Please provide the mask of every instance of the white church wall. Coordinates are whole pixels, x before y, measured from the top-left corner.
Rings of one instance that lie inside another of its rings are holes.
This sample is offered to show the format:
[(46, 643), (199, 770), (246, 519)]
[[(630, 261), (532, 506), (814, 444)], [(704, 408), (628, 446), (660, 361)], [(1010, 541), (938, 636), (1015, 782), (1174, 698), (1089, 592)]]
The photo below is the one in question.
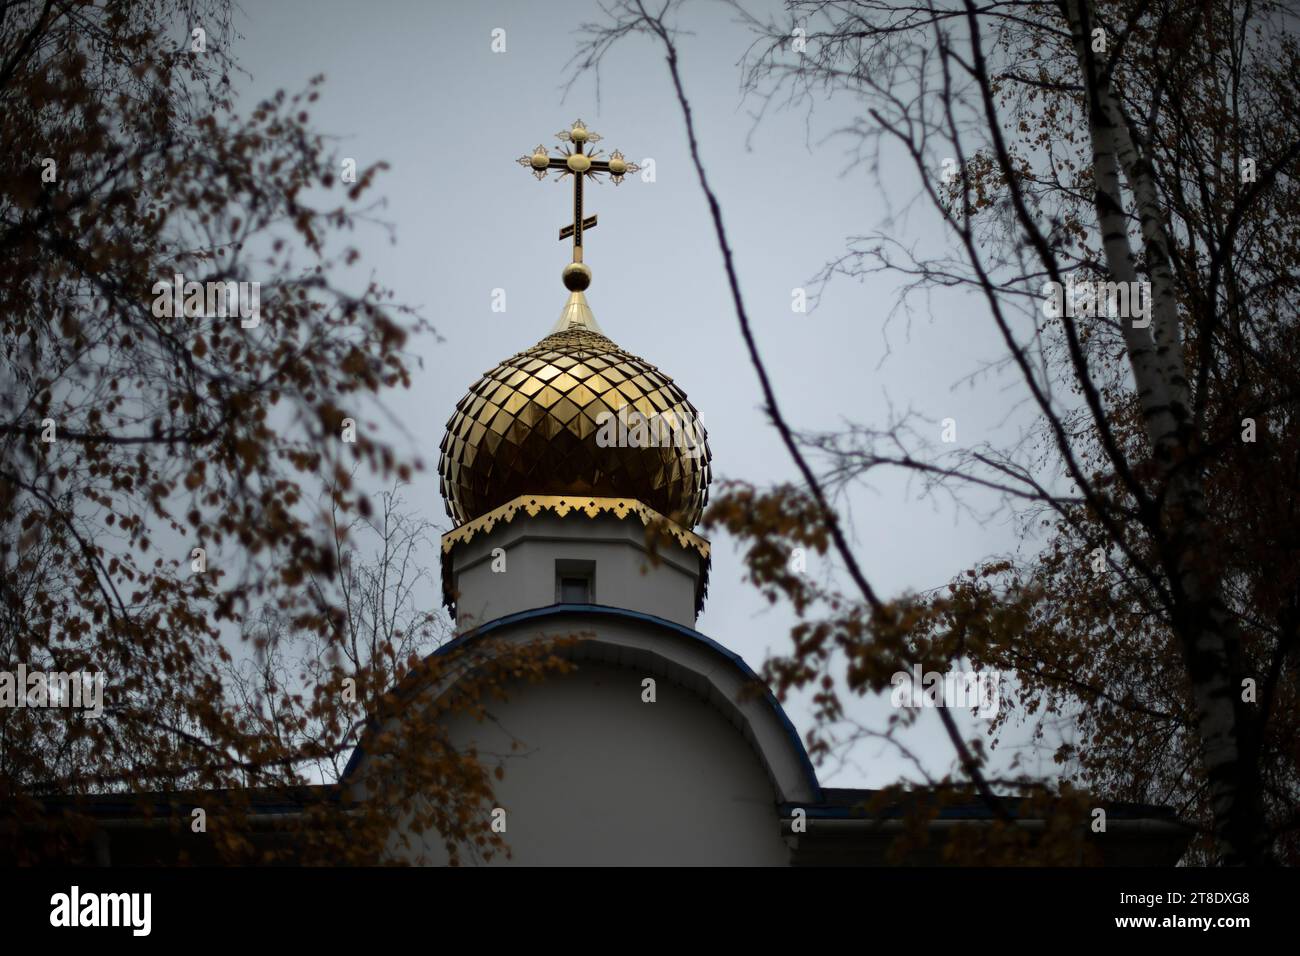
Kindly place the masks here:
[(535, 516), (521, 515), (466, 543), (458, 545), (451, 557), (457, 598), (457, 629), (462, 631), (509, 614), (556, 604), (556, 561), (590, 561), (595, 563), (593, 603), (650, 613), (687, 626), (694, 626), (700, 556), (673, 543), (663, 543), (654, 564), (646, 547), (644, 528), (637, 519), (621, 520), (605, 514), (594, 519), (572, 514), (563, 518), (546, 512)]
[[(497, 805), (505, 811), (505, 837), (512, 851), (511, 864), (788, 865), (791, 853), (782, 835), (777, 803), (812, 798), (799, 747), (765, 699), (739, 696), (745, 676), (718, 652), (699, 640), (677, 636), (660, 625), (574, 614), (507, 627), (509, 639), (594, 631), (597, 637), (576, 651), (577, 671), (539, 683), (514, 686), (507, 702), (493, 705), (494, 721), (480, 724), (460, 715), (449, 723), (453, 739), (486, 755), (501, 755), (505, 778), (495, 783)], [(394, 837), (389, 850), (400, 859), (434, 866), (447, 860), (437, 834), (409, 835), (409, 848)], [(645, 702), (645, 678), (655, 679), (655, 702)], [(366, 772), (363, 757), (356, 775)]]

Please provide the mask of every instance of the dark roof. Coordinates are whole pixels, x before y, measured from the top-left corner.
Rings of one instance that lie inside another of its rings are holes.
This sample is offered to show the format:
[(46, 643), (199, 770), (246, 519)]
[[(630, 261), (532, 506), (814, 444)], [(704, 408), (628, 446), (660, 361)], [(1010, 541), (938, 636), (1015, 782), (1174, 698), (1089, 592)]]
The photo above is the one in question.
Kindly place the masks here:
[[(889, 819), (902, 817), (905, 809), (897, 800), (884, 806), (875, 813), (867, 813), (867, 806), (884, 792), (878, 789), (822, 788), (822, 800), (813, 804), (784, 804), (781, 809), (783, 816), (789, 817), (795, 809), (803, 809), (810, 819)], [(1173, 808), (1157, 805), (1126, 802), (1103, 802), (1099, 805), (1105, 809), (1109, 818), (1122, 820), (1157, 819), (1177, 822), (1177, 816)], [(962, 819), (977, 820), (996, 819), (998, 815), (987, 801), (977, 798), (939, 807), (937, 819), (958, 820)], [(1019, 817), (1026, 800), (1021, 796), (1004, 795), (999, 798), (1013, 819)], [(933, 794), (917, 793), (918, 799), (934, 800)]]
[[(31, 796), (32, 800), (43, 806), (46, 814), (71, 813), (98, 819), (186, 816), (196, 807), (209, 808), (242, 803), (252, 815), (265, 816), (301, 812), (306, 806), (340, 802), (342, 791), (337, 785), (326, 785), (274, 788), (161, 791), (141, 793), (118, 792), (90, 794)], [(11, 815), (15, 806), (11, 803), (5, 807)]]

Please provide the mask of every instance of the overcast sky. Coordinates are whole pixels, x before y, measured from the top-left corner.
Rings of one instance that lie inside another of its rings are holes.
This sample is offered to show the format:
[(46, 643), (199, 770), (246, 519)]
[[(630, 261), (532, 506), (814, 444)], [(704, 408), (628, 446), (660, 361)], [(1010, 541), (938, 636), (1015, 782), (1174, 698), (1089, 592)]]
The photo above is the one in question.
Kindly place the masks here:
[[(613, 49), (602, 71), (599, 92), (590, 76), (563, 93), (580, 23), (601, 16), (594, 1), (421, 3), (414, 0), (263, 0), (244, 5), (236, 57), (250, 74), (238, 83), (244, 108), (280, 88), (295, 93), (319, 72), (328, 78), (312, 114), (315, 127), (338, 138), (339, 156), (391, 165), (370, 195), (385, 200), (377, 215), (395, 226), (395, 242), (377, 228), (348, 237), (363, 253), (365, 266), (402, 301), (420, 306), (442, 337), (414, 343), (423, 363), (410, 390), (387, 398), (406, 430), (387, 437), (424, 458), (427, 469), (407, 495), (412, 505), (449, 528), (436, 480), (437, 449), (453, 406), (479, 374), (547, 334), (567, 297), (558, 277), (570, 254), (555, 232), (570, 221), (571, 186), (537, 181), (514, 161), (579, 117), (634, 162), (653, 157), (657, 179), (589, 188), (587, 209), (601, 220), (586, 242), (586, 260), (595, 273), (588, 299), (604, 331), (622, 347), (661, 367), (688, 393), (708, 430), (716, 476), (764, 484), (794, 478), (794, 466), (760, 412), (757, 380), (745, 354), (707, 209), (689, 158), (684, 127), (661, 52), (648, 39), (632, 38)], [(847, 167), (844, 144), (825, 137), (851, 116), (852, 103), (821, 103), (809, 123), (806, 111), (774, 113), (756, 127), (740, 91), (738, 62), (751, 37), (722, 3), (697, 0), (680, 15), (682, 67), (707, 167), (719, 196), (756, 335), (788, 417), (799, 429), (837, 428), (847, 420), (880, 425), (893, 407), (956, 420), (962, 444), (994, 438), (1003, 430), (1016, 395), (1002, 378), (957, 384), (1000, 350), (983, 301), (955, 293), (917, 301), (918, 315), (885, 323), (900, 294), (896, 278), (835, 282), (814, 312), (793, 313), (791, 296), (856, 234), (887, 227), (904, 243), (940, 241), (938, 219), (922, 209), (891, 223), (889, 210), (918, 187), (911, 164), (883, 169), (884, 191), (866, 169)], [(949, 504), (919, 499), (903, 475), (881, 475), (851, 498), (858, 557), (879, 593), (934, 588), (980, 557), (1016, 547), (1006, 521), (981, 524), (955, 514)], [(757, 671), (768, 653), (787, 650), (790, 618), (743, 583), (740, 557), (730, 541), (715, 537), (710, 596), (697, 628), (743, 656)], [(854, 766), (821, 776), (832, 786), (881, 786), (911, 772), (898, 754), (873, 744), (858, 749)], [(936, 715), (928, 712), (908, 739), (942, 773), (952, 755)], [(888, 695), (861, 703), (856, 713), (879, 726), (889, 714)], [(786, 706), (801, 734), (811, 724), (806, 706), (796, 699)], [(493, 289), (506, 290), (506, 312), (491, 311)], [(492, 52), (492, 32), (504, 29), (506, 52)]]

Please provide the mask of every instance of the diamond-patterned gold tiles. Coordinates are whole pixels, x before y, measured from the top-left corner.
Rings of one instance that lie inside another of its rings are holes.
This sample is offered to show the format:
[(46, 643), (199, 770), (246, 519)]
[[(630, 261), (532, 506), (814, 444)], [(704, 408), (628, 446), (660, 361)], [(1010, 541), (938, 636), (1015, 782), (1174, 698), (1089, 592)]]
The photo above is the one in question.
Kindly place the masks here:
[[(458, 404), (442, 441), (439, 468), (441, 490), (450, 515), (459, 526), (522, 495), (583, 495), (635, 499), (689, 529), (697, 523), (706, 502), (710, 471), (706, 434), (694, 407), (670, 378), (645, 361), (618, 348), (608, 337), (587, 327), (574, 325), (552, 334), (483, 375)], [(632, 409), (660, 421), (675, 422), (698, 436), (698, 448), (689, 441), (653, 441), (644, 447), (602, 446), (598, 441), (603, 412), (627, 417)]]

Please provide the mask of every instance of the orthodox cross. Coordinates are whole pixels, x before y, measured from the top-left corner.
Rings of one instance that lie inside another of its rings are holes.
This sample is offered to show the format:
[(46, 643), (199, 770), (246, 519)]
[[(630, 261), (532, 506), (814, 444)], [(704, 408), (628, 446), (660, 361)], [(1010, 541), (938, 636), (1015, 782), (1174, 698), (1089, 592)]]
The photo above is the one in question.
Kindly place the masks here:
[(597, 225), (597, 216), (583, 217), (583, 195), (584, 179), (589, 177), (599, 183), (598, 174), (607, 173), (615, 185), (619, 184), (627, 174), (639, 171), (639, 166), (626, 160), (622, 153), (616, 150), (606, 159), (600, 159), (601, 151), (584, 152), (584, 145), (597, 143), (602, 137), (589, 129), (578, 119), (571, 127), (556, 134), (560, 142), (573, 145), (561, 147), (562, 151), (558, 156), (549, 155), (544, 145), (538, 145), (532, 154), (519, 158), (518, 163), (529, 168), (539, 180), (545, 179), (550, 170), (562, 170), (558, 182), (572, 174), (574, 181), (573, 223), (560, 229), (559, 239), (573, 238), (573, 263), (582, 263), (583, 232)]

